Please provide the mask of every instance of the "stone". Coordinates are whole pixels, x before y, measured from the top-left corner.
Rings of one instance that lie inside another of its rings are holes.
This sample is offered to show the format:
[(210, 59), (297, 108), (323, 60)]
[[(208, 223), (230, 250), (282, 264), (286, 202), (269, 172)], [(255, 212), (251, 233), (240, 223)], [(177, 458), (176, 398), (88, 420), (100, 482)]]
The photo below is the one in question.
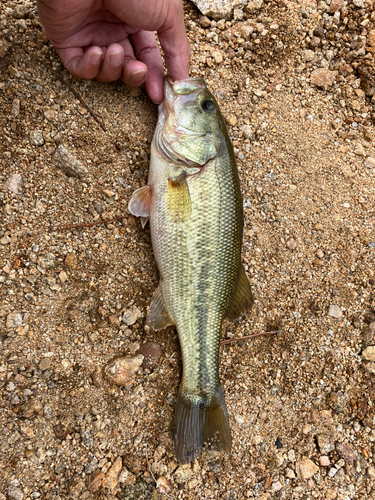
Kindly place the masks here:
[(11, 114), (14, 116), (18, 116), (20, 113), (20, 100), (18, 99), (14, 99), (12, 103)]
[(328, 399), (328, 403), (329, 405), (335, 413), (340, 414), (338, 413), (343, 413), (346, 409), (348, 399), (348, 395), (347, 393), (342, 391), (337, 391), (339, 392), (333, 392), (329, 395)]
[(324, 36), (324, 29), (323, 27), (319, 25), (320, 26), (316, 26), (313, 31), (313, 35), (319, 38), (323, 38)]
[(103, 375), (102, 371), (100, 367), (96, 367), (91, 376), (93, 384), (98, 388), (103, 386)]
[(162, 476), (158, 478), (156, 483), (156, 487), (163, 495), (167, 495), (172, 489), (172, 484), (166, 477)]
[(7, 315), (6, 322), (6, 328), (8, 329), (15, 328), (22, 325), (23, 321), (23, 317), (21, 312), (16, 311), (14, 311)]
[(373, 483), (374, 485), (375, 477), (375, 467), (373, 466), (369, 466), (367, 469), (367, 475)]
[(331, 463), (329, 457), (325, 456), (320, 456), (319, 459), (320, 465), (325, 466), (329, 466)]
[(134, 485), (136, 480), (136, 476), (129, 471), (124, 467), (121, 471), (118, 478), (118, 482), (121, 484), (126, 485)]
[(338, 73), (337, 71), (331, 71), (325, 68), (318, 68), (312, 72), (311, 79), (311, 84), (319, 87), (323, 89), (323, 90), (327, 90), (335, 81)]
[(366, 152), (362, 144), (361, 143), (357, 143), (355, 146), (354, 150), (354, 154), (356, 154), (358, 156), (366, 156)]
[(23, 500), (24, 496), (24, 494), (22, 490), (19, 487), (11, 485), (8, 488), (7, 493), (9, 498), (15, 500)]
[(38, 258), (38, 265), (43, 269), (47, 269), (52, 268), (55, 262), (55, 255), (51, 253), (46, 253), (48, 254), (40, 255)]
[(216, 50), (212, 52), (212, 56), (213, 60), (216, 64), (220, 64), (223, 60), (223, 57), (221, 52), (222, 51)]
[(194, 473), (189, 463), (186, 465), (182, 465), (178, 467), (174, 474), (174, 475), (176, 482), (182, 484), (186, 482), (191, 478)]
[(43, 408), (42, 404), (39, 400), (35, 399), (31, 399), (25, 406), (22, 411), (22, 414), (23, 418), (27, 419), (31, 419), (33, 416), (38, 415), (42, 412)]
[[(193, 2), (204, 16), (210, 17), (216, 20), (225, 19), (231, 18), (234, 8), (239, 7), (243, 7), (249, 0), (193, 0)], [(256, 1), (260, 0), (253, 0)]]
[(375, 346), (369, 346), (363, 351), (362, 356), (362, 358), (367, 361), (371, 361), (371, 362), (375, 361)]
[(247, 4), (245, 8), (246, 12), (251, 13), (249, 14), (254, 14), (260, 11), (263, 5), (263, 0), (250, 0)]
[(251, 126), (249, 125), (244, 125), (240, 127), (241, 132), (244, 139), (249, 139), (253, 136), (253, 132)]
[(119, 480), (119, 475), (122, 468), (122, 459), (121, 457), (117, 457), (113, 465), (108, 470), (102, 483), (102, 486), (111, 490), (113, 490), (117, 487)]
[(303, 457), (301, 460), (296, 463), (296, 473), (298, 478), (303, 480), (311, 478), (315, 474), (319, 471), (319, 467), (311, 460), (307, 457)]
[(313, 60), (315, 56), (315, 52), (311, 50), (305, 50), (303, 53), (303, 59), (305, 62), (309, 62)]
[(227, 119), (227, 123), (231, 126), (235, 126), (237, 122), (237, 120), (236, 116), (232, 114), (233, 115), (229, 115)]
[(330, 6), (330, 13), (334, 13), (340, 10), (344, 2), (344, 0), (332, 0)]
[(370, 168), (368, 169), (374, 168), (375, 170), (375, 158), (371, 157), (367, 157), (364, 164), (366, 168)]
[(122, 316), (122, 320), (125, 324), (129, 326), (134, 324), (137, 320), (141, 318), (141, 311), (135, 306), (132, 307), (124, 311)]
[(210, 27), (211, 23), (210, 19), (208, 17), (204, 16), (203, 16), (199, 18), (198, 23), (201, 27), (205, 29), (206, 28)]
[(8, 51), (11, 46), (11, 44), (4, 40), (0, 40), (0, 62), (6, 56)]
[(105, 373), (109, 381), (117, 385), (126, 387), (130, 387), (134, 383), (136, 374), (143, 362), (144, 356), (140, 354), (133, 356), (128, 356), (114, 359), (107, 365), (105, 369)]
[(355, 451), (353, 447), (350, 443), (344, 442), (340, 443), (337, 443), (335, 448), (339, 456), (345, 460), (349, 465), (353, 465), (355, 458)]
[(44, 358), (40, 361), (39, 366), (39, 368), (43, 371), (48, 370), (51, 366), (51, 359), (49, 358)]
[(328, 316), (332, 317), (336, 319), (339, 319), (343, 317), (343, 313), (340, 307), (332, 304), (329, 308)]
[(361, 87), (368, 97), (371, 97), (375, 95), (375, 75), (374, 71), (370, 69), (371, 68), (365, 65), (360, 65), (357, 69), (357, 73), (361, 81)]
[(69, 495), (71, 499), (77, 500), (81, 500), (83, 496), (82, 494), (85, 489), (86, 489), (85, 484), (85, 482), (79, 477), (75, 477), (69, 487)]
[(317, 436), (317, 441), (319, 448), (320, 452), (324, 454), (327, 454), (335, 449), (335, 445), (334, 441), (333, 436), (326, 434), (322, 434)]
[(365, 0), (352, 0), (353, 5), (354, 5), (359, 8), (362, 9), (364, 9), (366, 6)]
[(68, 277), (65, 271), (61, 271), (59, 274), (59, 278), (61, 283), (65, 283), (67, 281)]
[(367, 42), (369, 46), (374, 47), (375, 47), (375, 30), (371, 30), (367, 37)]
[(71, 269), (76, 269), (77, 265), (77, 257), (75, 253), (68, 253), (65, 258), (64, 261), (65, 266)]
[(337, 498), (337, 494), (336, 491), (329, 488), (328, 490), (327, 488), (325, 499), (328, 500), (335, 500)]
[(17, 174), (12, 174), (7, 180), (4, 184), (4, 188), (5, 188), (14, 193), (20, 195), (22, 194), (22, 189), (23, 181), (21, 175)]
[(88, 490), (91, 491), (96, 491), (101, 487), (103, 479), (104, 479), (104, 474), (100, 470), (96, 470), (89, 476), (88, 485)]
[(87, 173), (86, 169), (78, 159), (66, 148), (60, 144), (56, 149), (52, 157), (53, 164), (59, 169), (65, 173), (69, 177), (80, 178)]
[(141, 366), (143, 369), (147, 369), (151, 371), (154, 369), (162, 354), (162, 350), (159, 344), (152, 341), (148, 341), (141, 345), (136, 354), (140, 354), (144, 356), (144, 359)]

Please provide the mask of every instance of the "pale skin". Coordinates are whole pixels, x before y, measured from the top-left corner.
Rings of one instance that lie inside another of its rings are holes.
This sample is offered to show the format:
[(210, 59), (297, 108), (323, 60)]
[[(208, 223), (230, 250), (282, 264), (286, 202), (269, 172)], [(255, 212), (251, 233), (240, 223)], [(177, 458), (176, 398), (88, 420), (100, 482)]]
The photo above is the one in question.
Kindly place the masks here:
[(189, 69), (190, 49), (185, 30), (182, 0), (38, 0), (37, 5), (44, 32), (55, 48), (67, 70), (77, 78), (90, 79), (95, 78), (101, 82), (111, 82), (120, 79), (130, 87), (139, 87), (144, 83), (148, 94), (155, 103), (160, 103), (163, 98), (164, 89), (163, 84), (164, 74), (161, 54), (153, 32), (157, 32), (168, 72), (174, 80), (189, 78)]

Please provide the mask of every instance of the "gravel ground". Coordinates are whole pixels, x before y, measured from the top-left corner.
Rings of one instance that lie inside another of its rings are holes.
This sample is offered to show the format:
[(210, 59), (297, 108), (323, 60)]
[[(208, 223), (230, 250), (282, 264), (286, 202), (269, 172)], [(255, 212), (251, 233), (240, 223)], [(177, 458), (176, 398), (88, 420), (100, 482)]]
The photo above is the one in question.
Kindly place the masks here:
[(155, 333), (146, 326), (147, 308), (158, 281), (149, 234), (126, 210), (132, 191), (146, 183), (150, 145), (158, 111), (142, 90), (129, 90), (122, 83), (104, 84), (75, 80), (68, 75), (42, 33), (34, 2), (2, 0), (0, 19), (0, 298), (0, 462), (0, 500), (125, 499), (327, 499), (375, 499), (375, 226), (375, 126), (375, 6), (369, 1), (256, 1), (235, 11), (230, 21), (204, 18), (193, 4), (186, 3), (186, 24), (192, 48), (191, 76), (203, 76), (219, 100), (236, 150), (246, 212), (243, 258), (256, 299), (254, 307), (242, 320), (224, 325), (223, 339), (274, 330), (280, 333), (222, 346), (220, 370), (234, 439), (231, 455), (209, 452), (189, 466), (177, 466), (172, 443), (175, 400), (181, 372), (180, 350), (174, 328)]

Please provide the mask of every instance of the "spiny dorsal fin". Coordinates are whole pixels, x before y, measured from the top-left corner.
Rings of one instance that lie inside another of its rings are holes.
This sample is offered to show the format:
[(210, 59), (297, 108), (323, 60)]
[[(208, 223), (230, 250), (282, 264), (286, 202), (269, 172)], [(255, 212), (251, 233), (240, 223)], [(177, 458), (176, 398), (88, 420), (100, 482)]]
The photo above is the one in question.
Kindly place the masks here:
[(160, 330), (169, 326), (174, 325), (174, 323), (170, 317), (166, 308), (160, 285), (155, 292), (150, 305), (149, 310), (148, 325), (154, 330)]
[(243, 265), (242, 263), (240, 271), (236, 290), (227, 311), (226, 316), (228, 319), (232, 320), (238, 317), (251, 307), (253, 305), (254, 299), (250, 288), (250, 284), (244, 269)]
[[(151, 209), (151, 202), (152, 200), (151, 189), (149, 185), (141, 187), (134, 192), (130, 201), (128, 205), (128, 208), (131, 214), (135, 216), (145, 218), (149, 217)], [(147, 221), (143, 224), (143, 228)]]
[(191, 214), (191, 203), (189, 189), (186, 177), (186, 172), (183, 171), (177, 178), (176, 180), (168, 179), (168, 183), (166, 201), (166, 210), (168, 215), (172, 220), (174, 222), (181, 222), (187, 220)]

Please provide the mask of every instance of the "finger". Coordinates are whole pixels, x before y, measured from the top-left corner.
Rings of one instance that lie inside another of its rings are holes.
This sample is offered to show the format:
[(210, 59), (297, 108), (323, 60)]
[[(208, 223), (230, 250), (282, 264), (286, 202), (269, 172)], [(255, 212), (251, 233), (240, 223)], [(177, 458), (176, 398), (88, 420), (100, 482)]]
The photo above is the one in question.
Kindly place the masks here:
[(147, 67), (147, 78), (145, 82), (146, 91), (154, 103), (159, 103), (163, 100), (164, 94), (164, 70), (161, 55), (153, 32), (145, 31), (140, 31), (130, 37), (134, 50), (135, 54), (138, 60), (143, 62)]
[(115, 43), (117, 44), (112, 44), (107, 48), (102, 62), (99, 71), (96, 76), (96, 80), (103, 82), (110, 82), (118, 80), (121, 76), (123, 71), (124, 61), (124, 52), (123, 48), (121, 44)]
[(78, 47), (63, 49), (56, 49), (66, 69), (75, 77), (85, 79), (92, 79), (98, 74), (103, 56), (103, 51), (99, 46), (94, 46), (87, 49), (84, 53), (82, 48)]
[(121, 42), (124, 52), (124, 64), (121, 79), (125, 84), (131, 87), (138, 87), (142, 85), (145, 81), (147, 76), (147, 66), (142, 62), (136, 60), (133, 49), (129, 39), (127, 38)]
[(185, 29), (182, 2), (176, 1), (169, 9), (167, 18), (164, 24), (158, 32), (158, 36), (163, 50), (166, 66), (172, 79), (177, 80), (188, 78), (189, 76), (190, 55), (191, 51)]

